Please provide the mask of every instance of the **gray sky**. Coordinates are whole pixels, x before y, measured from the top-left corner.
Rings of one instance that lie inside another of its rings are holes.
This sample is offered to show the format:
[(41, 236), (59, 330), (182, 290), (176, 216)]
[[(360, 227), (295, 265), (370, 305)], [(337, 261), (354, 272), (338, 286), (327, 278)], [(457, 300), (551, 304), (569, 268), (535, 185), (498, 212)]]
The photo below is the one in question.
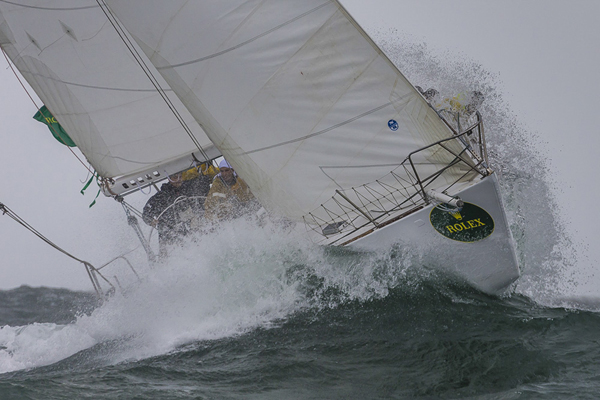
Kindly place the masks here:
[[(540, 144), (540, 150), (549, 153), (556, 186), (554, 190), (571, 234), (577, 242), (591, 247), (577, 265), (582, 270), (596, 267), (600, 258), (596, 232), (600, 219), (596, 206), (598, 195), (595, 161), (600, 149), (600, 130), (596, 119), (598, 94), (600, 90), (600, 53), (600, 1), (506, 0), (499, 1), (473, 0), (446, 1), (438, 0), (342, 0), (348, 10), (367, 31), (392, 28), (439, 51), (455, 51), (483, 65), (488, 71), (499, 74), (504, 94), (517, 118), (546, 142)], [(0, 102), (5, 117), (1, 127), (0, 166), (0, 200), (51, 239), (78, 256), (99, 265), (132, 243), (119, 205), (102, 195), (97, 205), (88, 209), (97, 189), (90, 188), (84, 197), (78, 193), (86, 177), (86, 171), (67, 149), (54, 140), (46, 127), (31, 118), (36, 109), (2, 58), (0, 62), (0, 85), (3, 95)], [(0, 290), (24, 284), (89, 289), (89, 282), (80, 264), (67, 258), (39, 241), (7, 217), (0, 216)], [(582, 282), (582, 290), (594, 290), (600, 282)]]

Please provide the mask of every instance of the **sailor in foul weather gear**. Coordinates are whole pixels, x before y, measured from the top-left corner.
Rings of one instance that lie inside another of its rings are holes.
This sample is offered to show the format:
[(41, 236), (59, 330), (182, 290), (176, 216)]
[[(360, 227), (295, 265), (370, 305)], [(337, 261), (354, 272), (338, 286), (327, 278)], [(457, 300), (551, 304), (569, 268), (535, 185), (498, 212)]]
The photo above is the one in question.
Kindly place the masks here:
[(195, 168), (169, 176), (169, 181), (161, 186), (161, 190), (149, 199), (144, 208), (142, 217), (145, 223), (157, 228), (159, 235), (160, 255), (164, 257), (166, 253), (166, 245), (175, 243), (182, 237), (199, 228), (204, 211), (205, 197), (208, 193), (213, 176), (214, 168), (208, 166), (203, 169), (204, 174)]
[(211, 221), (215, 222), (220, 220), (236, 218), (249, 211), (260, 208), (248, 186), (235, 172), (231, 166), (226, 160), (222, 160), (219, 165), (220, 172), (214, 179), (205, 203), (205, 218)]

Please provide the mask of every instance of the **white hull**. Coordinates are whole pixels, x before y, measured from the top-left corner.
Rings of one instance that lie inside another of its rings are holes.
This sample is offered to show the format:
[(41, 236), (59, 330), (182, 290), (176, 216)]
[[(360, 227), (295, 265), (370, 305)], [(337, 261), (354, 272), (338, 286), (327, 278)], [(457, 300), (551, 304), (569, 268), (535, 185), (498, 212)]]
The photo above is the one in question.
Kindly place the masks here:
[[(500, 294), (518, 278), (520, 274), (512, 236), (501, 201), (496, 175), (492, 174), (455, 195), (461, 198), (464, 202), (473, 204), (485, 210), (493, 220), (494, 231), (484, 239), (472, 242), (457, 241), (444, 236), (433, 227), (429, 217), (434, 206), (430, 205), (408, 216), (374, 231), (368, 235), (352, 242), (348, 246), (355, 249), (373, 251), (389, 249), (392, 245), (413, 246), (426, 254), (426, 262), (450, 272), (460, 277), (476, 288), (490, 294)], [(463, 225), (469, 229), (470, 225)]]

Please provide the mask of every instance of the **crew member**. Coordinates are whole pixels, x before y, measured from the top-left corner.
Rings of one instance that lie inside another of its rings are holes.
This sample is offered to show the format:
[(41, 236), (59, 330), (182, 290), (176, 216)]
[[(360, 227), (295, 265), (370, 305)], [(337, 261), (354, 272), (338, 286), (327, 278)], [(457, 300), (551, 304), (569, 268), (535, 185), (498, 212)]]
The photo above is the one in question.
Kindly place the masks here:
[(160, 257), (166, 256), (166, 246), (175, 243), (182, 237), (199, 227), (201, 219), (204, 213), (204, 207), (205, 197), (209, 191), (211, 181), (215, 172), (214, 167), (204, 164), (200, 168), (200, 172), (195, 168), (168, 176), (168, 182), (161, 185), (161, 190), (151, 197), (145, 205), (142, 216), (145, 223), (157, 228), (159, 236)]
[(235, 172), (232, 166), (226, 160), (222, 160), (219, 165), (220, 172), (214, 179), (205, 203), (205, 218), (214, 222), (226, 219), (233, 219), (255, 208), (259, 208), (255, 199), (248, 186)]

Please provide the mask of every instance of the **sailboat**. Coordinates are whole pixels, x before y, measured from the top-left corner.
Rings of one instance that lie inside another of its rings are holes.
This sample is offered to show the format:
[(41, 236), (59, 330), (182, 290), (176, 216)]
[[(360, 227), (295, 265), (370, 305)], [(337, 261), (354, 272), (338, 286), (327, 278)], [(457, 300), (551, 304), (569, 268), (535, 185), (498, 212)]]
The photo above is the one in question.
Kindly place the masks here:
[(190, 1), (106, 0), (30, 0), (19, 2), (1, 0), (0, 5), (0, 46), (95, 169), (104, 194), (118, 199), (196, 164), (224, 155), (269, 213), (287, 219), (316, 243), (328, 246), (345, 246), (362, 251), (379, 251), (402, 245), (424, 250), (433, 266), (451, 272), (486, 293), (503, 293), (520, 275), (515, 249), (502, 203), (497, 177), (488, 162), (481, 114), (472, 109), (461, 122), (461, 114), (439, 109), (410, 83), (337, 0)]

